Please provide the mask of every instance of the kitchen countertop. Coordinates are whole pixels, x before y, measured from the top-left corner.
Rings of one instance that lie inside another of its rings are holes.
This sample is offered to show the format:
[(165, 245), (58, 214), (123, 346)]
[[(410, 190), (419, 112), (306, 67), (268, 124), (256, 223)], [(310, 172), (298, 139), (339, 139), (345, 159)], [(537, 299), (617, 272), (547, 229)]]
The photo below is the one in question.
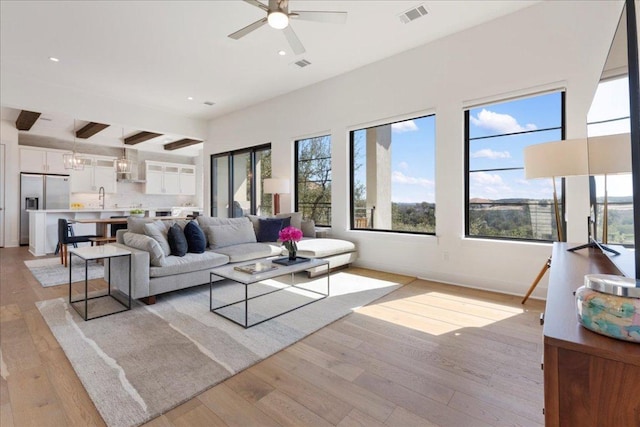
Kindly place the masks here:
[(134, 209), (139, 209), (147, 211), (170, 211), (174, 209), (193, 210), (202, 210), (202, 208), (189, 206), (181, 206), (179, 207), (143, 207), (139, 208), (127, 207), (106, 207), (105, 209), (95, 208), (56, 209), (32, 210), (27, 210), (27, 212), (57, 213), (63, 213), (84, 212), (88, 213), (95, 212), (126, 212), (130, 211)]

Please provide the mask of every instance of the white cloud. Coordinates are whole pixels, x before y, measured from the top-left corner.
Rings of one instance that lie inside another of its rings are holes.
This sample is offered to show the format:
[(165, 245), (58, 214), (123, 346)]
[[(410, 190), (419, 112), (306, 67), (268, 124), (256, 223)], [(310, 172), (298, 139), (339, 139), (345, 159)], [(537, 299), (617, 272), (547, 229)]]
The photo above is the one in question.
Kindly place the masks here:
[(394, 123), (392, 125), (392, 131), (400, 133), (404, 132), (408, 132), (420, 130), (413, 120), (408, 120), (406, 121)]
[(485, 172), (477, 172), (469, 175), (471, 179), (473, 184), (485, 186), (486, 185), (496, 186), (500, 186), (504, 185), (501, 175), (492, 174)]
[(495, 151), (488, 148), (471, 153), (471, 158), (479, 158), (500, 159), (504, 159), (511, 158), (510, 152), (506, 151)]
[(392, 171), (392, 182), (399, 184), (418, 185), (424, 187), (434, 187), (434, 182), (430, 180), (424, 178), (420, 178), (412, 177), (405, 175), (399, 171)]
[(476, 117), (471, 116), (470, 119), (473, 125), (493, 131), (504, 133), (511, 133), (537, 129), (536, 124), (527, 124), (523, 126), (519, 124), (515, 118), (507, 114), (496, 113), (485, 109), (482, 109)]
[(409, 168), (409, 166), (407, 162), (401, 161), (398, 165), (400, 169), (404, 170), (408, 170)]

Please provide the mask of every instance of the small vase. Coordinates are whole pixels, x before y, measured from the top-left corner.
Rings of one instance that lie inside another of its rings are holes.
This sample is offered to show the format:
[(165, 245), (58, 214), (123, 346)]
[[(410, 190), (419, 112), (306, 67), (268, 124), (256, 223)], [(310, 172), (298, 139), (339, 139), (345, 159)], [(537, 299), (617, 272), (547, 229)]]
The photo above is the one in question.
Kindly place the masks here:
[(285, 246), (288, 252), (288, 258), (291, 262), (296, 260), (297, 250), (297, 246), (295, 242), (291, 241), (285, 243)]

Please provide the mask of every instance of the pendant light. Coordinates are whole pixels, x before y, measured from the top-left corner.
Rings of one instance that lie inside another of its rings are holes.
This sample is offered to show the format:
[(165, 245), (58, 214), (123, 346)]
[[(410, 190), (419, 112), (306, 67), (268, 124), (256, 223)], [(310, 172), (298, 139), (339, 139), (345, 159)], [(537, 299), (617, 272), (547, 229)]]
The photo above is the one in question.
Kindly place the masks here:
[(131, 161), (127, 159), (126, 154), (126, 149), (124, 141), (124, 128), (122, 128), (123, 153), (122, 157), (118, 159), (114, 160), (114, 167), (117, 174), (122, 174), (122, 175), (131, 173)]
[(72, 153), (65, 153), (63, 156), (64, 168), (70, 170), (84, 170), (84, 159), (76, 153), (76, 119), (74, 119), (74, 123), (73, 130), (74, 141)]

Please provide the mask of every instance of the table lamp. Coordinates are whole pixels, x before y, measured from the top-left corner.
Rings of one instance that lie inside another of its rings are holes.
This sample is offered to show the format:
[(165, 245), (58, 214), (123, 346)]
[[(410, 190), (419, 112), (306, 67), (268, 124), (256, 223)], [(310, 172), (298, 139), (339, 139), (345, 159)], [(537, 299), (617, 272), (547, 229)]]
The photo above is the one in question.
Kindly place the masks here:
[(282, 178), (268, 178), (263, 180), (263, 187), (264, 193), (273, 195), (273, 202), (274, 210), (273, 214), (276, 215), (280, 212), (280, 194), (288, 194), (290, 190), (289, 180)]

